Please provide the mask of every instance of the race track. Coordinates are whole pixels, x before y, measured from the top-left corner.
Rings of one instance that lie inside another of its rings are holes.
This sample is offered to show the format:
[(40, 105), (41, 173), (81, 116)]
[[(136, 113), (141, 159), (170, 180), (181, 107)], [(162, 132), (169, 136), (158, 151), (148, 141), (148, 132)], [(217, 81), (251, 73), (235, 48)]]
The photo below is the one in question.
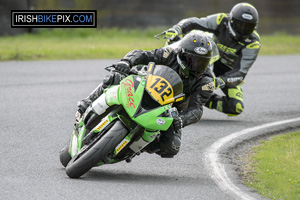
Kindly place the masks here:
[(243, 87), (245, 109), (243, 114), (237, 117), (228, 117), (223, 114), (205, 108), (202, 120), (184, 129), (182, 139), (182, 147), (180, 152), (174, 159), (163, 159), (156, 155), (143, 154), (135, 158), (128, 165), (126, 162), (94, 168), (80, 179), (69, 179), (59, 161), (58, 154), (60, 149), (70, 138), (72, 131), (76, 109), (76, 102), (84, 98), (100, 83), (107, 73), (103, 68), (117, 61), (115, 60), (46, 61), (24, 62), (0, 62), (0, 125), (1, 143), (0, 150), (1, 154), (0, 167), (0, 199), (11, 200), (22, 199), (98, 199), (136, 199), (140, 200), (159, 199), (171, 200), (194, 199), (212, 200), (217, 199), (227, 200), (234, 199), (231, 195), (223, 191), (211, 178), (205, 166), (203, 157), (204, 152), (217, 140), (238, 131), (271, 122), (300, 117), (300, 91), (299, 87), (300, 73), (300, 55), (293, 56), (260, 56), (252, 68)]

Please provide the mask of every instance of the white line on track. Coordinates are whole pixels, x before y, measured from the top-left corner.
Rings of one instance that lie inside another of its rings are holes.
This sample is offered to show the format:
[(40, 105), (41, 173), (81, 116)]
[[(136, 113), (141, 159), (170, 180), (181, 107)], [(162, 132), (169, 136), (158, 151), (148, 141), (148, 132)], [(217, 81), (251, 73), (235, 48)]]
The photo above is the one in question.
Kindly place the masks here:
[(300, 118), (294, 118), (292, 119), (263, 124), (255, 127), (249, 128), (243, 130), (224, 137), (212, 144), (212, 146), (207, 149), (205, 153), (205, 163), (207, 168), (210, 172), (212, 178), (223, 191), (227, 192), (237, 199), (248, 200), (256, 200), (252, 197), (250, 195), (243, 191), (232, 182), (228, 176), (225, 170), (224, 164), (220, 160), (219, 152), (221, 148), (227, 143), (234, 140), (239, 137), (243, 136), (252, 132), (272, 127), (276, 126), (290, 123), (300, 121)]

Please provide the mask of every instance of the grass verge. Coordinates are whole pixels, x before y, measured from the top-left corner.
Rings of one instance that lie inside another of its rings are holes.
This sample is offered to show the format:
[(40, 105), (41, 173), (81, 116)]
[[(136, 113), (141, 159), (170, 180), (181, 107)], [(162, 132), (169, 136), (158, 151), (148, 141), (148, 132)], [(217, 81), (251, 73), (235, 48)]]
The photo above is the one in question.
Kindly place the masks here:
[(248, 165), (244, 169), (244, 173), (245, 177), (244, 180), (248, 186), (255, 189), (265, 197), (272, 199), (291, 200), (300, 199), (300, 136), (300, 132), (295, 132), (287, 134), (275, 136), (268, 141), (260, 141), (261, 145), (253, 148), (247, 159)]
[[(101, 59), (122, 58), (125, 54), (134, 49), (139, 49), (150, 50), (164, 46), (165, 40), (158, 40), (152, 37), (166, 28), (140, 29), (127, 30), (114, 28), (116, 29), (52, 29), (54, 30), (41, 29), (38, 33), (32, 34), (26, 34), (15, 36), (8, 36), (0, 37), (0, 61), (13, 60), (45, 60), (78, 59)], [(283, 34), (268, 35), (261, 36), (262, 46), (260, 55), (272, 55), (295, 54), (300, 54), (300, 36), (294, 36)]]
[(164, 45), (164, 41), (155, 39), (152, 35), (158, 34), (153, 30), (148, 29), (146, 30), (131, 30), (109, 29), (98, 30), (96, 29), (54, 29), (52, 30), (42, 30), (38, 33), (34, 34), (28, 34), (13, 36), (0, 37), (0, 60), (43, 60), (78, 59), (99, 59), (122, 58), (127, 53), (132, 50), (141, 48), (147, 50), (153, 49)]

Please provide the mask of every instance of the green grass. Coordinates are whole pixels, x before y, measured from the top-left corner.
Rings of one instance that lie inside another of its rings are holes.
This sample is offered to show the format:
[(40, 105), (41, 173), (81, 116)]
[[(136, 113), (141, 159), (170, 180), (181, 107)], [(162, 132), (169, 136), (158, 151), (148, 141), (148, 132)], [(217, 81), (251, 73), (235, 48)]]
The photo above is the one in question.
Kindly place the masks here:
[(296, 54), (300, 54), (300, 35), (288, 35), (284, 33), (276, 33), (278, 34), (270, 35), (262, 35), (261, 38), (262, 47), (261, 50), (260, 55), (281, 55)]
[[(166, 28), (155, 28), (142, 30), (138, 29), (129, 30), (119, 29), (55, 29), (51, 30), (43, 29), (38, 33), (34, 34), (26, 34), (14, 36), (8, 36), (0, 37), (0, 61), (11, 60), (43, 60), (78, 59), (101, 59), (122, 58), (125, 54), (134, 49), (140, 49), (149, 50), (164, 46), (165, 40), (156, 40), (153, 36), (159, 33)], [(283, 34), (278, 34), (269, 36), (265, 35), (261, 36), (262, 44), (260, 55), (267, 55), (300, 54), (300, 36), (294, 36)]]
[(261, 194), (266, 197), (271, 199), (292, 200), (300, 199), (300, 132), (295, 132), (283, 135), (279, 135), (274, 137), (268, 141), (261, 141), (261, 145), (254, 148), (250, 164), (252, 169), (251, 175), (247, 179), (247, 185), (257, 190)]
[(163, 46), (165, 41), (156, 39), (152, 36), (158, 33), (153, 30), (131, 30), (105, 29), (100, 31), (95, 29), (55, 29), (51, 31), (47, 30), (43, 30), (37, 34), (27, 34), (15, 36), (0, 37), (0, 60), (49, 60), (58, 59), (56, 60), (65, 59), (99, 59), (122, 58), (125, 54), (134, 49), (142, 49), (149, 50)]

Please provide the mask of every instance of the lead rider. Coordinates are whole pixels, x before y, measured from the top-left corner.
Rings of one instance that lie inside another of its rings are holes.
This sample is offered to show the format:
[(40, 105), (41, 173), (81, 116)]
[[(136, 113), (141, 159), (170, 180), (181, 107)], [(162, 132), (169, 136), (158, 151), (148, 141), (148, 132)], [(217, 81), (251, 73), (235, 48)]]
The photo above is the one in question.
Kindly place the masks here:
[[(148, 65), (149, 62), (153, 62), (158, 65), (164, 65), (170, 67), (178, 73), (182, 79), (183, 83), (183, 92), (186, 98), (183, 103), (174, 105), (180, 111), (180, 115), (178, 117), (174, 117), (173, 125), (166, 131), (161, 133), (160, 138), (149, 144), (145, 149), (148, 153), (157, 153), (162, 157), (171, 158), (178, 153), (181, 145), (181, 128), (196, 122), (202, 117), (203, 107), (210, 97), (214, 90), (214, 84), (211, 71), (207, 68), (212, 56), (212, 51), (215, 46), (214, 42), (205, 34), (199, 31), (197, 31), (186, 35), (181, 41), (176, 44), (150, 51), (138, 50), (134, 50), (129, 53), (116, 64), (116, 70), (126, 73), (128, 73), (131, 67), (138, 65)], [(103, 82), (85, 99), (79, 102), (78, 105), (79, 109), (76, 115), (78, 119), (91, 103), (97, 99), (102, 94), (104, 89), (111, 85), (119, 84), (119, 83), (123, 77), (118, 73), (113, 73), (105, 78)]]

